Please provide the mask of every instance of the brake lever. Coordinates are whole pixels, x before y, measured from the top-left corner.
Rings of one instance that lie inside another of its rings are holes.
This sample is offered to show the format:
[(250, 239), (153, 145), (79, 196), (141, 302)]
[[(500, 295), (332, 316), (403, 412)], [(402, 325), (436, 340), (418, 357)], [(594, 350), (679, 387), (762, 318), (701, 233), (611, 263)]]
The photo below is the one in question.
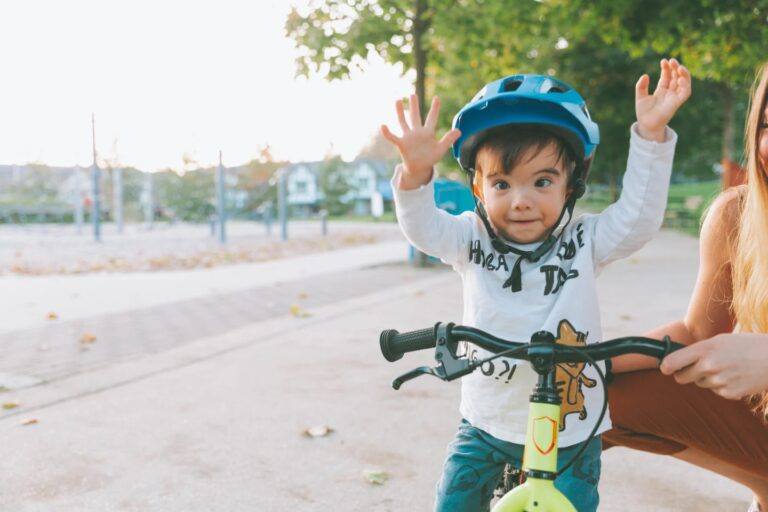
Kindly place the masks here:
[(432, 375), (442, 380), (446, 380), (444, 375), (441, 374), (441, 367), (432, 368), (427, 366), (423, 366), (412, 370), (396, 378), (392, 383), (392, 387), (396, 390), (400, 388), (402, 384), (406, 382), (422, 375)]
[(395, 390), (399, 389), (402, 384), (407, 381), (423, 375), (431, 375), (445, 381), (449, 381), (454, 380), (470, 373), (475, 369), (476, 365), (470, 362), (464, 357), (460, 357), (456, 356), (457, 342), (451, 340), (450, 335), (450, 330), (454, 324), (452, 323), (438, 323), (436, 327), (436, 342), (435, 359), (438, 363), (437, 367), (432, 368), (425, 366), (419, 367), (404, 374), (394, 380), (392, 385)]

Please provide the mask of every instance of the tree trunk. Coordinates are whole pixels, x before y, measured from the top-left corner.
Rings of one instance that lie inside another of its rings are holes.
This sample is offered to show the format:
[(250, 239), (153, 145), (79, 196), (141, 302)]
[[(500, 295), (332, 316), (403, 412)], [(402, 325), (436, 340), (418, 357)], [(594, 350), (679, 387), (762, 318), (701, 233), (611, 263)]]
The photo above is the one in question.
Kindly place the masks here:
[(734, 121), (735, 114), (734, 109), (734, 94), (733, 90), (730, 86), (723, 84), (721, 90), (721, 95), (723, 107), (723, 123), (722, 140), (721, 163), (723, 171), (721, 178), (721, 188), (724, 190), (732, 186), (736, 186), (744, 183), (746, 178), (744, 169), (737, 163), (733, 161), (733, 143), (735, 130)]
[(733, 91), (730, 86), (724, 85), (722, 89), (723, 115), (722, 151), (721, 160), (732, 160), (732, 152), (734, 133), (734, 102)]
[(427, 0), (415, 0), (415, 13), (412, 25), (413, 48), (414, 54), (414, 65), (416, 72), (416, 92), (422, 117), (426, 116), (426, 103), (425, 74), (427, 58), (427, 52), (422, 39), (428, 28), (429, 22), (426, 18), (427, 10)]
[[(424, 46), (422, 39), (429, 26), (429, 22), (426, 18), (427, 4), (427, 0), (414, 0), (415, 6), (415, 10), (411, 33), (413, 40), (414, 64), (416, 72), (416, 93), (420, 111), (423, 119), (426, 115), (426, 101), (425, 76), (427, 57), (427, 51)], [(420, 267), (424, 267), (428, 265), (428, 256), (414, 248), (415, 254), (415, 264)]]

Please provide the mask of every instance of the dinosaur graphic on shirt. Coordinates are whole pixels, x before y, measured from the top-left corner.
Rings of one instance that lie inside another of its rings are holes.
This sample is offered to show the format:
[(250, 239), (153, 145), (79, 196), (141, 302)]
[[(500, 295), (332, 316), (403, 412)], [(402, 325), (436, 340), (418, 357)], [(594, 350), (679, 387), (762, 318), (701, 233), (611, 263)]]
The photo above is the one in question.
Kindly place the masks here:
[[(596, 387), (597, 381), (589, 378), (583, 374), (586, 363), (581, 362), (577, 363), (557, 363), (555, 380), (559, 395), (562, 400), (559, 431), (563, 431), (566, 427), (566, 419), (568, 415), (578, 413), (580, 421), (586, 419), (587, 415), (582, 385), (591, 388)], [(563, 319), (559, 324), (556, 343), (569, 346), (580, 347), (586, 346), (586, 334), (577, 331), (567, 320)]]

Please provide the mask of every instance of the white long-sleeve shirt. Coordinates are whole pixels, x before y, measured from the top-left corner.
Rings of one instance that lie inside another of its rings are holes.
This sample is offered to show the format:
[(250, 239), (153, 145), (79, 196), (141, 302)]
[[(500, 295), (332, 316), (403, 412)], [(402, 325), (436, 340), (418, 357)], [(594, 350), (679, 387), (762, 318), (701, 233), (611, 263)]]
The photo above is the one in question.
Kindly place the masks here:
[[(633, 125), (630, 131), (630, 146), (627, 167), (619, 200), (599, 214), (585, 214), (573, 219), (563, 231), (550, 251), (535, 264), (523, 259), (521, 266), (522, 290), (515, 292), (504, 286), (518, 257), (512, 253), (505, 255), (494, 250), (487, 229), (474, 211), (454, 216), (437, 208), (434, 199), (434, 176), (429, 183), (414, 190), (399, 190), (397, 186), (402, 168), (397, 166), (392, 182), (398, 222), (407, 239), (421, 251), (441, 259), (461, 275), (463, 286), (463, 324), (481, 329), (501, 338), (517, 341), (529, 341), (534, 332), (545, 330), (555, 335), (557, 342), (576, 346), (603, 341), (595, 278), (606, 264), (639, 250), (659, 229), (663, 220), (677, 135), (668, 127), (663, 144), (642, 139)], [(529, 397), (536, 381), (536, 374), (527, 362), (498, 357), (462, 379), (461, 415), (470, 423), (499, 439), (524, 445)], [(558, 445), (567, 446), (584, 441), (595, 424), (603, 403), (603, 388), (595, 369), (587, 365), (558, 365), (557, 378), (563, 402)], [(470, 359), (482, 359), (492, 354), (470, 343), (467, 348)], [(510, 244), (522, 250), (533, 251), (541, 242), (530, 244)], [(605, 415), (597, 433), (610, 429), (609, 413)]]

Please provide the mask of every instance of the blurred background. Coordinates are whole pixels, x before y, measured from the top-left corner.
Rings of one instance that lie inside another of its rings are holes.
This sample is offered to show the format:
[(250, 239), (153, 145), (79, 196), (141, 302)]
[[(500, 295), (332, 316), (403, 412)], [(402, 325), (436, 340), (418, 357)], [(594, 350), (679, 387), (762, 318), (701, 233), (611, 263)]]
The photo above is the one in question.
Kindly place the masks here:
[[(673, 55), (691, 69), (695, 82), (694, 97), (673, 121), (680, 136), (667, 223), (696, 234), (701, 213), (723, 182), (739, 182), (744, 117), (754, 68), (765, 57), (766, 3), (751, 1), (648, 2), (512, 1), (338, 1), (183, 3), (118, 3), (77, 0), (65, 3), (30, 1), (6, 9), (7, 29), (0, 35), (6, 79), (0, 105), (0, 234), (12, 227), (49, 226), (48, 236), (74, 227), (82, 240), (127, 237), (139, 226), (146, 230), (191, 223), (216, 235), (218, 217), (246, 225), (237, 232), (266, 233), (280, 218), (279, 176), (285, 176), (285, 218), (393, 221), (388, 180), (398, 156), (377, 133), (380, 123), (395, 125), (393, 102), (415, 90), (424, 105), (436, 94), (443, 98), (442, 129), (449, 129), (451, 118), (483, 84), (503, 75), (521, 72), (550, 73), (576, 86), (587, 100), (602, 137), (585, 207), (599, 210), (617, 197), (628, 144), (627, 129), (634, 117), (633, 84), (643, 72), (657, 79), (659, 58)], [(438, 170), (446, 179), (462, 182), (458, 168), (448, 154)], [(35, 271), (7, 256), (0, 261), (0, 272)], [(101, 270), (110, 267), (108, 259), (93, 265)]]
[[(423, 113), (434, 94), (442, 99), (440, 130), (448, 130), (454, 114), (487, 82), (512, 73), (549, 73), (575, 86), (586, 99), (602, 137), (581, 210), (600, 211), (619, 196), (634, 113), (634, 85), (643, 72), (658, 80), (660, 58), (675, 57), (693, 72), (693, 96), (671, 123), (679, 135), (665, 227), (657, 242), (603, 276), (605, 335), (635, 334), (682, 315), (696, 274), (697, 236), (703, 212), (721, 189), (743, 182), (743, 125), (755, 68), (768, 57), (768, 0), (430, 0), (160, 1), (29, 0), (3, 5), (0, 35), (0, 285), (0, 462), (7, 486), (0, 488), (0, 510), (169, 510), (211, 510), (210, 502), (234, 510), (301, 508), (326, 511), (330, 502), (346, 510), (428, 509), (444, 446), (455, 428), (457, 387), (434, 382), (394, 398), (388, 384), (396, 373), (376, 352), (377, 333), (384, 328), (408, 329), (461, 318), (457, 277), (409, 247), (396, 226), (389, 180), (399, 155), (377, 134), (381, 124), (397, 127), (394, 102), (416, 90)], [(734, 484), (660, 460), (614, 450), (606, 462), (605, 510), (625, 510), (630, 501), (647, 510), (744, 510), (748, 494)], [(458, 165), (447, 155), (438, 167), (437, 204), (454, 214), (474, 207)], [(382, 416), (414, 429), (396, 438), (380, 424)], [(632, 465), (657, 487), (650, 493), (633, 484)], [(379, 490), (369, 475), (391, 482)]]

